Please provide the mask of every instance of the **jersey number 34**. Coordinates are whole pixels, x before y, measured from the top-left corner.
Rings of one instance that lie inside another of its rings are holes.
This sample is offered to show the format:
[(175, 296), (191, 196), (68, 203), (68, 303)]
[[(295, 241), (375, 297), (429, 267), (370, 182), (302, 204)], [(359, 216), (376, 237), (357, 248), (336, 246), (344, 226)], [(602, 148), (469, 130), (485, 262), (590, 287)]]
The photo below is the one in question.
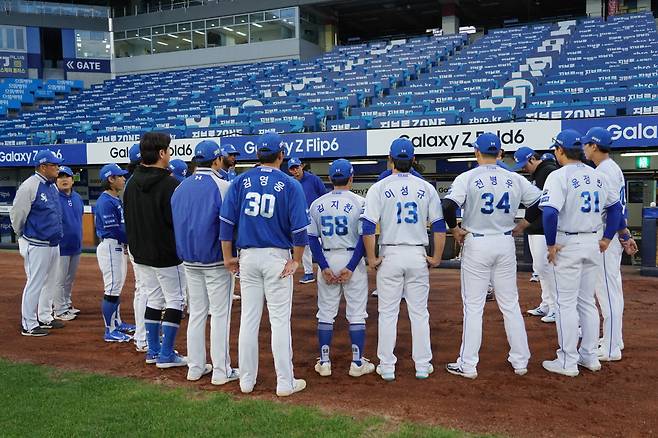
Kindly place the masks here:
[[(490, 214), (494, 213), (494, 203), (495, 201), (493, 193), (483, 193), (481, 197), (485, 202), (483, 207), (481, 209), (482, 214)], [(504, 192), (498, 202), (495, 206), (496, 209), (503, 210), (505, 214), (510, 212), (509, 192)]]

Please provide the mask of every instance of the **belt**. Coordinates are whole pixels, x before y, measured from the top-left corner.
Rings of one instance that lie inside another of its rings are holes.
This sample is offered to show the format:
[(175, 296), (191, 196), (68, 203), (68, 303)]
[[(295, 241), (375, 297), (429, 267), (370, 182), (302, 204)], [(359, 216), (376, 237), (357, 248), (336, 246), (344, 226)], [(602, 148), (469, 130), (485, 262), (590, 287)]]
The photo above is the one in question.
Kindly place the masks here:
[(599, 231), (581, 232), (571, 232), (559, 231), (557, 232), (562, 233), (569, 236), (576, 235), (588, 235), (597, 233)]
[(469, 233), (474, 237), (484, 237), (489, 236), (508, 235), (512, 235), (512, 231), (509, 231), (507, 232), (495, 234), (488, 234), (488, 235), (477, 233)]
[(330, 248), (332, 249), (323, 248), (323, 251), (329, 252), (330, 251), (353, 251), (356, 249), (352, 247), (347, 247), (349, 248)]
[(406, 246), (419, 247), (423, 247), (426, 245), (422, 244), (382, 244), (379, 246)]

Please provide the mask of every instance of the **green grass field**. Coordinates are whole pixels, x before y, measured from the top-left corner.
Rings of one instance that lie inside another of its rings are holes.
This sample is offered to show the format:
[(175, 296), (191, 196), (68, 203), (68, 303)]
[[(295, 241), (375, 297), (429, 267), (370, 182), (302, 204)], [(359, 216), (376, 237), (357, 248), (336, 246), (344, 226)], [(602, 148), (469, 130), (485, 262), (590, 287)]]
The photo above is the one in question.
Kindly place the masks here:
[(461, 432), (397, 422), (377, 417), (358, 418), (342, 415), (327, 415), (315, 409), (259, 400), (237, 399), (221, 392), (211, 392), (181, 388), (169, 388), (133, 379), (74, 372), (65, 372), (45, 367), (26, 364), (16, 364), (0, 360), (0, 414), (1, 436), (6, 437), (104, 436), (231, 437), (245, 436), (328, 437), (362, 436), (371, 437), (447, 437), (470, 436)]

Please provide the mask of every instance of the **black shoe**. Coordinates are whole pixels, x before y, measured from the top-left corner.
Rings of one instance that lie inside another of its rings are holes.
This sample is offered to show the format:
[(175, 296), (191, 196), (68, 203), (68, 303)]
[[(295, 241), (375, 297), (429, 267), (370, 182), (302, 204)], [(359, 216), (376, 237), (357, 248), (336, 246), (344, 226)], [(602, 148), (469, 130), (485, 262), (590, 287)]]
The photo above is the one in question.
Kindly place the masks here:
[(38, 337), (46, 336), (50, 333), (48, 331), (40, 327), (35, 327), (35, 328), (31, 330), (27, 330), (23, 328), (21, 329), (21, 333), (23, 336), (27, 336)]
[(39, 327), (42, 329), (57, 329), (65, 327), (65, 324), (57, 320), (53, 319), (51, 322), (47, 323), (41, 322), (39, 320)]

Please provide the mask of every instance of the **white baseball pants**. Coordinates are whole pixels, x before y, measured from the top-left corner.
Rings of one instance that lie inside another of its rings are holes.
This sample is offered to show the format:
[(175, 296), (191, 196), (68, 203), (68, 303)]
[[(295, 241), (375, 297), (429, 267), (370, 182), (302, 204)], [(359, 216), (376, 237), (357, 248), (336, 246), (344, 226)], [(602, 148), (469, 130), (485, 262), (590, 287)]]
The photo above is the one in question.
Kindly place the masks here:
[(141, 265), (135, 263), (131, 253), (129, 252), (129, 259), (133, 268), (135, 283), (135, 288), (133, 302), (134, 316), (136, 329), (134, 335), (134, 341), (139, 347), (147, 345), (144, 317), (146, 308), (147, 297), (142, 278), (143, 276), (141, 269)]
[(510, 347), (508, 360), (515, 369), (527, 368), (530, 355), (525, 327), (518, 300), (518, 292), (516, 278), (516, 260), (514, 238), (510, 235), (496, 235), (476, 237), (469, 233), (464, 241), (461, 264), (461, 289), (464, 313), (462, 343), (457, 362), (466, 373), (475, 372), (479, 361), (479, 354), (482, 338), (482, 320), (488, 283), (492, 280), (495, 291), (497, 304), (503, 316), (505, 330)]
[[(595, 288), (599, 273), (601, 260), (598, 243), (598, 238), (596, 234), (585, 234), (569, 235), (559, 232), (557, 237), (556, 244), (564, 246), (558, 253), (555, 264), (551, 270), (556, 292), (556, 328), (560, 347), (557, 351), (557, 356), (564, 369), (577, 370), (577, 363), (579, 356), (586, 362), (590, 363), (597, 360), (597, 350), (599, 327), (599, 318), (595, 300)], [(582, 338), (578, 349), (579, 333), (579, 324), (582, 331)]]
[(23, 329), (31, 330), (39, 326), (39, 318), (43, 314), (45, 318), (40, 322), (47, 323), (52, 322), (52, 295), (44, 299), (45, 306), (41, 306), (41, 296), (45, 294), (50, 295), (54, 289), (55, 279), (59, 254), (59, 247), (39, 246), (28, 243), (24, 238), (18, 238), (19, 252), (24, 259), (24, 267), (27, 279), (25, 287), (23, 291), (21, 307)]
[(205, 369), (206, 361), (206, 323), (210, 310), (210, 354), (213, 366), (213, 378), (228, 378), (232, 372), (229, 350), (229, 339), (232, 302), (232, 274), (223, 267), (203, 268), (185, 266), (185, 271), (189, 296), (189, 318), (187, 332), (187, 347), (188, 367), (191, 373), (201, 375)]
[(307, 245), (304, 250), (303, 256), (302, 258), (302, 262), (305, 274), (314, 274), (312, 253), (309, 246)]
[(249, 390), (256, 384), (259, 358), (258, 337), (264, 298), (267, 305), (271, 329), (271, 346), (277, 378), (277, 391), (289, 391), (293, 389), (294, 379), (292, 358), (293, 356), (290, 319), (291, 315), (293, 284), (292, 275), (285, 278), (279, 277), (291, 255), (288, 250), (277, 248), (247, 248), (240, 251), (241, 313), (238, 348), (240, 373), (240, 385), (242, 390)]
[(398, 318), (401, 299), (404, 295), (411, 324), (412, 340), (412, 356), (417, 371), (426, 371), (432, 359), (430, 339), (429, 314), (427, 307), (429, 292), (429, 272), (427, 264), (425, 246), (404, 246), (381, 246), (380, 254), (384, 258), (377, 272), (378, 312), (378, 344), (377, 351), (380, 369), (384, 372), (394, 371), (397, 359), (393, 352), (396, 344)]
[(99, 244), (97, 248), (96, 254), (99, 267), (102, 273), (104, 285), (104, 294), (111, 296), (120, 296), (122, 290), (125, 282), (127, 271), (127, 257), (125, 253), (125, 245), (120, 243), (115, 239), (103, 239)]
[(620, 346), (622, 343), (622, 323), (624, 302), (621, 273), (621, 260), (623, 252), (623, 248), (616, 235), (614, 236), (607, 250), (599, 256), (601, 260), (601, 268), (599, 272), (599, 278), (597, 282), (596, 294), (603, 318), (603, 341), (601, 347), (602, 352), (610, 356), (617, 356), (621, 353)]
[[(350, 324), (359, 324), (364, 323), (367, 316), (366, 308), (368, 296), (368, 281), (365, 261), (362, 260), (356, 267), (349, 282), (342, 284), (327, 284), (322, 275), (318, 272), (318, 308), (317, 317), (319, 322), (333, 324), (339, 308), (341, 295), (345, 295), (346, 307), (346, 318)], [(344, 268), (353, 256), (353, 251), (343, 250), (333, 250), (325, 252), (325, 257), (331, 270), (337, 275)]]
[(549, 273), (548, 252), (545, 237), (544, 235), (528, 235), (528, 242), (533, 262), (533, 272), (537, 274), (540, 280), (541, 292), (541, 302), (539, 307), (548, 314), (555, 312), (555, 288), (550, 279)]
[(186, 282), (185, 271), (182, 265), (160, 268), (137, 264), (140, 275), (146, 298), (146, 306), (158, 310), (171, 309), (182, 310), (186, 288)]
[(70, 256), (60, 256), (58, 261), (57, 276), (54, 303), (54, 307), (55, 315), (60, 315), (68, 311), (72, 304), (72, 287), (79, 264), (80, 260), (80, 254)]

